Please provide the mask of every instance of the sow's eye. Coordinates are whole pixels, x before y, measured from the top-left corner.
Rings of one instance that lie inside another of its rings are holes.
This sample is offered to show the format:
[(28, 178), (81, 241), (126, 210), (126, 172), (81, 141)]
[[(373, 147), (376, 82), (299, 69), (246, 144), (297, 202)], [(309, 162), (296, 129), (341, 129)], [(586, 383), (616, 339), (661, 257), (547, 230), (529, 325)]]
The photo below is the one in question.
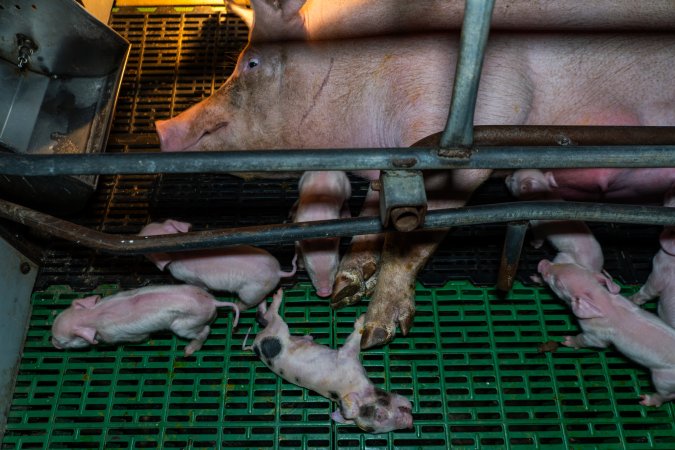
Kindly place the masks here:
[(259, 59), (254, 57), (253, 57), (248, 60), (247, 67), (250, 69), (252, 69), (258, 66), (259, 64)]

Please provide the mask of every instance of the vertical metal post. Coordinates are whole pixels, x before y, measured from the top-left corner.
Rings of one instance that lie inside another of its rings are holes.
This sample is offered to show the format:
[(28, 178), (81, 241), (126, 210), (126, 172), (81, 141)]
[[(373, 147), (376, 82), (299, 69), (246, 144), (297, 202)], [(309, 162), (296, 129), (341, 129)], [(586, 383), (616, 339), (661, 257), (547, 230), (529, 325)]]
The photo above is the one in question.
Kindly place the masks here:
[(527, 220), (520, 222), (511, 222), (507, 224), (506, 236), (500, 263), (497, 285), (497, 289), (503, 292), (508, 292), (512, 287), (518, 267), (524, 240), (529, 223)]
[(481, 73), (484, 54), (490, 27), (490, 22), (495, 0), (466, 0), (465, 10), (461, 34), (459, 55), (457, 62), (450, 110), (447, 124), (440, 143), (442, 148), (453, 146), (470, 147), (473, 143), (473, 120), (479, 81)]

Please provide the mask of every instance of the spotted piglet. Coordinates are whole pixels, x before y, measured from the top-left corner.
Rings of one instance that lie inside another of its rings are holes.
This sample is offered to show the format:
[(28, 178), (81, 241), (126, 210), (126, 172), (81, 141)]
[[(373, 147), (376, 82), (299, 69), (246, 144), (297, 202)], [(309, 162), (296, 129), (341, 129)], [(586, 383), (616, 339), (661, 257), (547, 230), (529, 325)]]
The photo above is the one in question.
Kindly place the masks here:
[(291, 336), (287, 325), (278, 313), (283, 294), (280, 288), (274, 295), (271, 307), (258, 317), (259, 324), (265, 328), (258, 333), (251, 347), (244, 347), (253, 350), (268, 368), (289, 382), (314, 391), (338, 403), (340, 408), (330, 415), (336, 422), (354, 424), (365, 431), (373, 433), (382, 433), (398, 429), (412, 428), (411, 403), (401, 395), (384, 391), (373, 384), (359, 360), (361, 334), (363, 327), (363, 315), (356, 321), (353, 331), (339, 350), (334, 350), (326, 346), (314, 343), (311, 335)]
[(621, 295), (612, 293), (608, 286), (615, 284), (603, 274), (590, 272), (577, 264), (569, 263), (552, 263), (547, 260), (541, 260), (538, 269), (544, 280), (556, 294), (570, 306), (583, 332), (576, 336), (566, 336), (563, 345), (576, 348), (589, 346), (603, 348), (612, 344), (627, 357), (651, 370), (651, 374), (657, 393), (649, 395), (642, 394), (640, 403), (647, 406), (659, 406), (664, 402), (675, 399), (675, 330), (669, 326), (655, 315), (643, 310)]

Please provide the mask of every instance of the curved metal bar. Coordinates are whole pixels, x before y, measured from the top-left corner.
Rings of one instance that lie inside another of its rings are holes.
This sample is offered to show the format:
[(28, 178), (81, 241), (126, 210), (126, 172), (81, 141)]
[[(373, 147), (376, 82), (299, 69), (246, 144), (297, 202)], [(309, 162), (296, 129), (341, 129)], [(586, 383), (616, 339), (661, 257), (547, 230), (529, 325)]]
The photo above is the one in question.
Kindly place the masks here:
[(560, 147), (549, 146), (523, 147), (476, 147), (472, 150), (462, 149), (444, 149), (439, 157), (437, 147), (338, 149), (327, 149), (209, 152), (41, 155), (24, 155), (0, 152), (0, 174), (20, 176), (90, 175), (117, 174), (185, 173), (289, 172), (293, 174), (309, 170), (337, 170), (354, 171), (368, 169), (392, 170), (409, 169), (425, 170), (472, 169), (569, 168), (592, 167), (675, 167), (675, 145), (623, 146), (565, 146), (563, 159)]
[[(244, 244), (256, 245), (296, 241), (309, 238), (379, 233), (392, 230), (383, 228), (378, 217), (368, 217), (288, 224), (278, 224), (193, 232), (177, 235), (139, 237), (135, 235), (113, 235), (97, 231), (0, 199), (0, 217), (32, 227), (46, 233), (87, 247), (118, 254), (140, 254), (156, 252), (171, 252), (223, 247), (231, 245)], [(642, 206), (568, 202), (548, 202), (536, 201), (474, 206), (455, 209), (428, 211), (423, 229), (430, 229), (537, 219), (562, 219), (607, 222), (661, 225), (675, 225), (675, 209), (657, 206)]]
[(473, 144), (473, 122), (478, 88), (490, 26), (490, 21), (494, 5), (494, 0), (466, 0), (465, 8), (460, 40), (460, 48), (456, 66), (452, 95), (451, 105), (445, 130), (441, 138), (441, 147), (446, 148), (451, 146), (468, 147)]

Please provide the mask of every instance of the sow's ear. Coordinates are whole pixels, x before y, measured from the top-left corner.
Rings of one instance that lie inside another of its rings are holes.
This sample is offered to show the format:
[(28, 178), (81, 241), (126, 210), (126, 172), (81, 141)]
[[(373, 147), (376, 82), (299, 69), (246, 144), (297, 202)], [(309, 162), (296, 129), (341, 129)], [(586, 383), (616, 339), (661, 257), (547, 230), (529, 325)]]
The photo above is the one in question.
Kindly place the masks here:
[(306, 40), (307, 36), (300, 10), (307, 0), (251, 0), (252, 11), (247, 9), (240, 4), (231, 0), (227, 3), (231, 10), (241, 18), (249, 28), (249, 42), (272, 42), (282, 40)]
[(241, 4), (233, 0), (228, 0), (225, 5), (240, 18), (250, 30), (253, 26), (253, 10), (248, 8), (243, 4)]
[(94, 295), (79, 299), (74, 300), (71, 306), (77, 309), (90, 309), (94, 307), (102, 297), (99, 295)]

